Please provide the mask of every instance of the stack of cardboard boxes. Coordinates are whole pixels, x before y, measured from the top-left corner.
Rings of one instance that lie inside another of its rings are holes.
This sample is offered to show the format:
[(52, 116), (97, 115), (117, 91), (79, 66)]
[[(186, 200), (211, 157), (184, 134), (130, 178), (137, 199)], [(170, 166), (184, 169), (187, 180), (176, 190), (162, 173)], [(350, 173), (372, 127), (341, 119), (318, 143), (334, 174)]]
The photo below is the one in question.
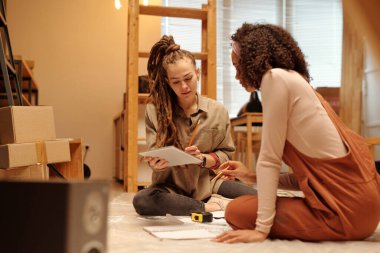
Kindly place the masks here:
[(70, 161), (70, 154), (69, 139), (56, 139), (53, 108), (49, 106), (12, 106), (0, 108), (0, 179), (32, 179), (45, 180), (49, 179), (49, 173), (47, 164), (54, 163), (66, 162)]

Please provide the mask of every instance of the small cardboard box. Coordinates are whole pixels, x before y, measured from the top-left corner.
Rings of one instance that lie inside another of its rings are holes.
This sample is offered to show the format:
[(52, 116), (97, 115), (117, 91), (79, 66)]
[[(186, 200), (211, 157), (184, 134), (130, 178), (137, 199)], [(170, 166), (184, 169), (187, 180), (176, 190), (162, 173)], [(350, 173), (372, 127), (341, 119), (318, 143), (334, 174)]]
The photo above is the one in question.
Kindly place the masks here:
[(27, 166), (39, 163), (46, 164), (51, 163), (55, 163), (66, 162), (71, 160), (70, 154), (69, 139), (58, 139), (56, 140), (48, 141), (31, 143), (9, 144), (4, 145), (0, 145), (0, 169), (18, 167), (23, 166)]
[(20, 143), (52, 140), (56, 139), (53, 109), (51, 106), (9, 106), (7, 107), (0, 108), (0, 145), (3, 144)]
[(69, 139), (58, 139), (54, 140), (41, 142), (36, 142), (36, 146), (38, 161), (40, 163), (46, 164), (51, 163), (58, 163), (71, 161)]
[(48, 168), (46, 165), (42, 164), (35, 164), (35, 165), (19, 167), (6, 169), (1, 169), (0, 172), (0, 180), (14, 180), (18, 179), (33, 180), (48, 180), (49, 178), (49, 173)]

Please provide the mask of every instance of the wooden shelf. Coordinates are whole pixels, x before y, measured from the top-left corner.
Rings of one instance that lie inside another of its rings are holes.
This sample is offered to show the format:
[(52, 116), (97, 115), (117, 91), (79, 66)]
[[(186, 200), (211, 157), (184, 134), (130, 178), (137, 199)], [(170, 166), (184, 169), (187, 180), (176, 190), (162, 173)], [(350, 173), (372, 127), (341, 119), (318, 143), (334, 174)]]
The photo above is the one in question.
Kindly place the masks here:
[(81, 139), (71, 139), (69, 142), (71, 161), (67, 162), (58, 163), (54, 164), (55, 167), (66, 179), (71, 180), (83, 180), (84, 178), (83, 163), (82, 148), (82, 144)]
[(139, 93), (138, 96), (138, 100), (139, 104), (146, 104), (148, 100), (149, 96), (149, 94), (147, 93)]
[(24, 106), (31, 106), (32, 105), (28, 99), (26, 98), (24, 94), (22, 94), (22, 98)]
[(14, 76), (16, 73), (16, 71), (8, 60), (7, 59), (6, 64), (7, 68), (11, 71)]
[[(0, 107), (8, 106), (7, 95), (6, 93), (0, 93)], [(26, 98), (24, 94), (22, 94), (22, 100), (24, 104), (24, 106), (30, 106), (31, 104), (27, 98)], [(13, 99), (16, 100), (17, 98), (17, 96), (14, 92), (13, 94)]]
[(170, 7), (162, 6), (146, 6), (140, 5), (139, 9), (139, 13), (142, 15), (162, 16), (167, 17), (187, 18), (205, 20), (207, 19), (207, 12), (206, 10), (191, 8)]
[(2, 13), (0, 11), (0, 23), (1, 21), (0, 25), (5, 27), (6, 25), (7, 27), (7, 23)]
[[(32, 89), (34, 90), (38, 90), (38, 84), (35, 79), (31, 69), (29, 67), (26, 61), (25, 60), (21, 60), (22, 64), (22, 77), (23, 81), (26, 80), (31, 80)], [(25, 82), (22, 82), (22, 87), (24, 91), (25, 88), (25, 90), (29, 89), (29, 84)]]
[(15, 56), (14, 58), (16, 69), (19, 81), (21, 84), (21, 88), (23, 93), (26, 97), (28, 100), (28, 104), (38, 105), (38, 93), (39, 87), (37, 82), (34, 77), (32, 70), (34, 66), (34, 62), (30, 60), (25, 60), (20, 56)]
[(200, 9), (158, 6), (143, 6), (139, 4), (139, 0), (128, 0), (128, 22), (127, 45), (127, 66), (126, 97), (124, 100), (124, 107), (126, 111), (124, 119), (124, 140), (126, 153), (125, 151), (123, 155), (123, 179), (125, 189), (129, 192), (136, 192), (138, 188), (142, 183), (138, 182), (138, 114), (139, 105), (148, 102), (148, 94), (138, 94), (138, 68), (139, 58), (145, 58), (149, 57), (149, 52), (139, 52), (138, 44), (139, 36), (139, 15), (146, 15), (170, 17), (197, 19), (201, 20), (201, 52), (194, 53), (196, 59), (201, 60), (201, 95), (214, 99), (216, 98), (216, 0), (208, 0), (207, 4), (202, 6)]

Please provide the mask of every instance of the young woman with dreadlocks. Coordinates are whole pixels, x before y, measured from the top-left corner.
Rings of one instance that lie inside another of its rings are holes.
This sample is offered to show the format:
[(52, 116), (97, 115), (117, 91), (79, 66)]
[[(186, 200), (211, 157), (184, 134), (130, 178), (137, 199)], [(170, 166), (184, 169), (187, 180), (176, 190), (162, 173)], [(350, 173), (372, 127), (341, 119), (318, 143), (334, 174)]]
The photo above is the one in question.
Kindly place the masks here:
[[(197, 93), (197, 87), (199, 76), (199, 70), (196, 65), (194, 56), (189, 52), (180, 48), (174, 41), (173, 36), (164, 36), (152, 47), (148, 61), (148, 75), (150, 87), (150, 96), (151, 102), (147, 104), (145, 115), (147, 146), (151, 149), (173, 145), (202, 160), (202, 164), (168, 167), (168, 162), (158, 157), (148, 157), (144, 159), (153, 170), (151, 186), (138, 192), (133, 199), (133, 204), (137, 213), (144, 215), (166, 215), (167, 213), (175, 215), (188, 215), (193, 211), (214, 211), (223, 210), (229, 201), (221, 196), (231, 199), (244, 194), (256, 194), (255, 190), (239, 182), (218, 180), (212, 183), (213, 169), (217, 169), (220, 164), (230, 159), (232, 153), (235, 149), (230, 132), (230, 122), (228, 112), (222, 104), (214, 100), (204, 97)], [(187, 146), (193, 132), (196, 127), (198, 128), (196, 136), (191, 146)], [(217, 193), (210, 197), (213, 193)]]
[[(216, 241), (229, 243), (262, 241), (267, 238), (290, 239), (313, 241), (336, 240), (361, 240), (369, 236), (375, 231), (380, 219), (380, 179), (366, 143), (364, 139), (346, 127), (326, 101), (309, 85), (310, 77), (304, 55), (289, 32), (280, 27), (268, 24), (250, 24), (244, 23), (232, 37), (232, 62), (236, 69), (236, 78), (249, 93), (259, 88), (262, 96), (263, 123), (261, 147), (255, 174), (239, 162), (228, 161), (219, 167), (225, 175), (249, 183), (257, 182), (257, 196), (240, 196), (230, 202), (225, 212), (225, 219), (235, 230), (224, 233), (217, 237)], [(300, 190), (304, 193), (304, 198), (296, 198), (276, 197), (277, 187)], [(294, 170), (293, 174), (279, 175), (282, 160)]]

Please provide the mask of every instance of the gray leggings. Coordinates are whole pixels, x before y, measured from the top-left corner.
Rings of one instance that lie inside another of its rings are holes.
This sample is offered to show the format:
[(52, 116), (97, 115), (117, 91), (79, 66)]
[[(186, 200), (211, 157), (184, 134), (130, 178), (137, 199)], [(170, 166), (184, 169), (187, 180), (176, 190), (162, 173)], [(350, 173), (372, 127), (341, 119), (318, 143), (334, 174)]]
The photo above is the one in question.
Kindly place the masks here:
[[(205, 209), (204, 202), (182, 195), (169, 192), (165, 187), (150, 187), (139, 191), (134, 197), (133, 202), (134, 207), (137, 213), (141, 215), (162, 216), (168, 213), (174, 215), (189, 215), (195, 211), (204, 211)], [(237, 181), (223, 181), (216, 193), (225, 197), (232, 199), (242, 195), (255, 195), (256, 191), (255, 189)]]

